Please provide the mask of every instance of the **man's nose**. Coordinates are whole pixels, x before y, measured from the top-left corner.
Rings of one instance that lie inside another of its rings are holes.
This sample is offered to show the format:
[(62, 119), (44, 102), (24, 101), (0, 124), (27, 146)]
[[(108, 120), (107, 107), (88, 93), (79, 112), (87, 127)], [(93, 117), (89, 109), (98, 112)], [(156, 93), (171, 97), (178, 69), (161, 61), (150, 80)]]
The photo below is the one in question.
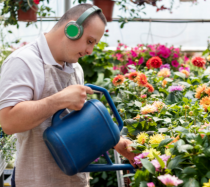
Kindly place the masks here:
[(86, 51), (86, 55), (91, 55), (93, 51), (93, 47), (87, 47)]

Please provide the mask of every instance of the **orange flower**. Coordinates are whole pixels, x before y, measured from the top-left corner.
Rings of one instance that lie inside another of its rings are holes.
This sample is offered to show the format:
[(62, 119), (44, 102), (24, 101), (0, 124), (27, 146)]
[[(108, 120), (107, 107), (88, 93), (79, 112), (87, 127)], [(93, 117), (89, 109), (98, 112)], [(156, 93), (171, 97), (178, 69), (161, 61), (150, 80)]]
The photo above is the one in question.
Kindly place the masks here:
[(192, 64), (195, 66), (202, 68), (204, 68), (206, 63), (205, 59), (201, 57), (194, 57), (192, 60)]
[(136, 79), (137, 79), (137, 82), (139, 86), (145, 86), (146, 83), (147, 85), (147, 78), (145, 74), (141, 73), (139, 73)]
[(207, 96), (210, 96), (210, 87), (208, 87), (207, 89), (206, 87), (205, 93), (209, 95)]
[(160, 70), (157, 75), (160, 76), (165, 77), (163, 78), (170, 77), (171, 74), (169, 69), (168, 68), (164, 68)]
[(158, 110), (159, 113), (162, 109), (162, 108), (166, 106), (163, 102), (159, 101), (155, 101), (152, 105), (156, 107)]
[(162, 83), (162, 87), (165, 87), (167, 83), (168, 82), (164, 79)]
[(205, 110), (206, 112), (207, 110), (207, 109), (210, 105), (210, 97), (203, 97), (200, 101), (200, 105), (202, 105)]
[(147, 68), (150, 69), (152, 68), (151, 63), (151, 59), (149, 59), (146, 63)]
[[(172, 145), (170, 144), (177, 142), (179, 139), (179, 134), (176, 138), (172, 137), (170, 137), (174, 140), (167, 145)], [(169, 148), (169, 146), (166, 146), (166, 148)]]
[(131, 80), (135, 81), (139, 73), (137, 72), (132, 72), (130, 73), (128, 78)]
[(196, 88), (196, 92), (195, 97), (199, 99), (201, 98), (201, 94), (205, 92), (206, 86), (207, 85), (201, 85)]
[(123, 75), (119, 75), (115, 77), (112, 82), (114, 86), (116, 86), (122, 84), (124, 82), (125, 78)]
[(154, 92), (154, 88), (151, 84), (147, 83), (145, 85), (143, 85), (149, 89), (147, 90), (151, 93)]
[(140, 118), (140, 115), (138, 113), (137, 116), (132, 119), (137, 120), (141, 119)]
[(182, 73), (186, 75), (186, 78), (188, 78), (190, 74), (187, 70), (181, 70), (181, 74)]

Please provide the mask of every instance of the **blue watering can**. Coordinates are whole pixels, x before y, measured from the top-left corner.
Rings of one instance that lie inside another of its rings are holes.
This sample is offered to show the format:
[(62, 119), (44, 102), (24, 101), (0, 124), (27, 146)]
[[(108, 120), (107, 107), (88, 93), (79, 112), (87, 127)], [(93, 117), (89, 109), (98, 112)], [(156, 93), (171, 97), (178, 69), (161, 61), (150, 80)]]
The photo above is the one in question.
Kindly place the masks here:
[[(129, 164), (113, 164), (106, 152), (117, 144), (120, 138), (120, 132), (123, 127), (123, 122), (107, 90), (101, 87), (89, 84), (85, 85), (89, 87), (104, 94), (108, 102), (119, 125), (119, 127), (114, 123), (108, 111), (104, 105), (99, 101), (95, 99), (90, 100), (85, 103), (83, 107), (80, 111), (74, 111), (68, 114), (61, 119), (60, 116), (64, 111), (66, 109), (63, 109), (54, 114), (52, 121), (52, 126), (47, 128), (44, 132), (43, 135), (44, 140), (53, 157), (57, 164), (64, 173), (68, 175), (74, 175), (79, 172), (91, 172), (104, 171), (127, 170), (134, 170), (133, 166)], [(103, 154), (108, 164), (89, 164), (92, 162)]]

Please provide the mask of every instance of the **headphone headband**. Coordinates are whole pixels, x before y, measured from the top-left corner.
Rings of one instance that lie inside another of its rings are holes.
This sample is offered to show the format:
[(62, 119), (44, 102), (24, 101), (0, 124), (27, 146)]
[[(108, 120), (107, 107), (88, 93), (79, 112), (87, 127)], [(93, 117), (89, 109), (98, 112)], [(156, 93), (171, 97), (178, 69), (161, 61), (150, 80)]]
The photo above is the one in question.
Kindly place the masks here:
[(78, 25), (82, 25), (83, 23), (89, 16), (98, 11), (102, 11), (99, 7), (95, 6), (92, 7), (88, 9), (80, 16), (76, 22)]

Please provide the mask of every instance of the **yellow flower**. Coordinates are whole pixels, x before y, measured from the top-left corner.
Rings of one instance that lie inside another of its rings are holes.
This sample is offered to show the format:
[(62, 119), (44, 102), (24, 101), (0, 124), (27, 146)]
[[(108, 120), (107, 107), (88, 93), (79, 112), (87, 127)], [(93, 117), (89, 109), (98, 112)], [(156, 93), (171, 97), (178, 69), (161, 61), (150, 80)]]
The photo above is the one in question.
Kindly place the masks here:
[(203, 183), (203, 187), (210, 187), (210, 178), (208, 183)]
[(157, 112), (157, 108), (154, 106), (147, 104), (149, 105), (145, 105), (147, 106), (141, 108), (141, 114), (145, 115), (143, 114), (145, 114)]
[(165, 149), (165, 155), (170, 156), (171, 156), (171, 154), (170, 149)]
[(163, 140), (166, 138), (161, 134), (155, 134), (157, 135), (150, 136), (150, 138), (149, 142), (152, 144), (158, 144)]
[(164, 88), (166, 86), (167, 82), (165, 79), (164, 79), (162, 83), (162, 87)]
[(210, 97), (203, 97), (200, 101), (200, 106), (201, 104), (206, 112), (207, 112), (208, 108), (210, 105)]
[(165, 78), (168, 77), (170, 77), (171, 74), (169, 69), (168, 68), (164, 68), (162, 69), (158, 72), (157, 76), (161, 76)]
[(155, 158), (153, 154), (154, 153), (157, 155), (161, 155), (160, 151), (155, 150), (157, 149), (149, 148), (151, 149), (147, 149), (144, 151), (142, 152), (148, 152), (150, 153), (146, 156), (151, 160), (153, 160)]
[(141, 144), (144, 144), (145, 142), (148, 138), (148, 134), (144, 133), (140, 133), (137, 137), (137, 142)]

